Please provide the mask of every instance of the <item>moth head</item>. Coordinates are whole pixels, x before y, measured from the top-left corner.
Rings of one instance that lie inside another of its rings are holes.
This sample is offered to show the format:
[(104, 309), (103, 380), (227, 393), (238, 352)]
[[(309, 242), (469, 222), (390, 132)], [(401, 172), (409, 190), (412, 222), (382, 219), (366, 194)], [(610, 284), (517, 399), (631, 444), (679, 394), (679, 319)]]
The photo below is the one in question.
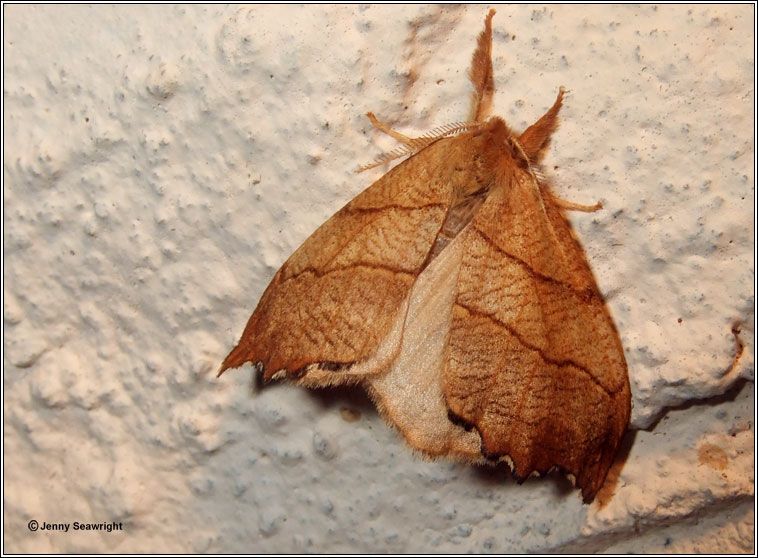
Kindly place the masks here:
[(482, 133), (487, 135), (484, 144), (484, 157), (488, 168), (492, 170), (496, 182), (501, 182), (517, 172), (528, 172), (530, 165), (529, 158), (519, 142), (519, 136), (510, 129), (501, 117), (493, 117), (482, 127)]

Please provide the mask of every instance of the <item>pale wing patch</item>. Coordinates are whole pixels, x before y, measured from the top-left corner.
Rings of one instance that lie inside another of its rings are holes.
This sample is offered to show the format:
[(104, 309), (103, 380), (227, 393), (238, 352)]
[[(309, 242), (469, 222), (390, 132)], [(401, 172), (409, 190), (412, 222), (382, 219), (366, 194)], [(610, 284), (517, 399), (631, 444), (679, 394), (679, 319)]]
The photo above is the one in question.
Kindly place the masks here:
[(456, 457), (471, 461), (482, 461), (479, 434), (474, 430), (468, 431), (449, 420), (442, 387), (442, 370), (452, 305), (455, 297), (455, 289), (468, 229), (457, 236), (421, 274), (412, 289), (409, 309), (399, 354), (385, 374), (366, 379), (365, 383), (383, 416), (393, 424), (413, 447), (429, 455)]

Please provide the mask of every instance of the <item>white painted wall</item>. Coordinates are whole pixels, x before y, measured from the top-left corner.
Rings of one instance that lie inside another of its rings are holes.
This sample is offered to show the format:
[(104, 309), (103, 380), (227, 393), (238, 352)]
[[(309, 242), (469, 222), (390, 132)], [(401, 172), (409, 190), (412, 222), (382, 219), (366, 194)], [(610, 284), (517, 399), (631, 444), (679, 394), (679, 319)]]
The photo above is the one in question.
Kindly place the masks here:
[[(283, 384), (258, 391), (250, 367), (214, 379), (221, 360), (234, 345), (265, 286), (285, 259), (316, 227), (387, 169), (352, 174), (394, 143), (373, 130), (364, 114), (369, 111), (410, 136), (467, 116), (469, 87), (466, 74), (486, 6), (108, 6), (4, 5), (4, 266), (3, 270), (4, 552), (520, 552), (546, 550), (642, 552), (745, 552), (753, 549), (754, 440), (754, 105), (753, 6), (499, 6), (495, 21), (496, 112), (520, 130), (544, 113), (562, 85), (570, 90), (546, 166), (557, 194), (576, 203), (604, 202), (603, 212), (571, 215), (623, 339), (634, 399), (632, 431), (625, 442), (612, 500), (586, 506), (563, 478), (532, 479), (518, 486), (502, 471), (420, 459), (381, 420), (366, 397), (353, 389), (310, 391)], [(31, 519), (41, 523), (122, 522), (123, 532), (29, 532)], [(738, 360), (733, 326), (739, 322), (744, 349)]]

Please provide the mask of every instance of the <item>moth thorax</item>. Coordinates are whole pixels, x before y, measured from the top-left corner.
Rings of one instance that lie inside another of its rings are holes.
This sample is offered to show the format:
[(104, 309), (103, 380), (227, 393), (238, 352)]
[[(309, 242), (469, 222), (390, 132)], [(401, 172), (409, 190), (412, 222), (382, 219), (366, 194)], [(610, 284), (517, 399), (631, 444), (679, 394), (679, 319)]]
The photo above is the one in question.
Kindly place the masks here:
[(528, 170), (530, 166), (530, 163), (516, 138), (509, 136), (506, 142), (506, 147), (508, 154), (508, 156), (512, 158), (514, 164), (519, 168), (524, 170)]

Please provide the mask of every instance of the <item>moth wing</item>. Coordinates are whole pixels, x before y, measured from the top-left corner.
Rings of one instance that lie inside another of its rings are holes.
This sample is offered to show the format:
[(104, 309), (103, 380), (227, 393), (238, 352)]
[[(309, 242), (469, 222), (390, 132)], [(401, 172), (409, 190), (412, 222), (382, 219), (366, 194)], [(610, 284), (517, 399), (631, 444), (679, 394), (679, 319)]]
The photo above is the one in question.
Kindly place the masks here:
[(428, 455), (453, 457), (473, 462), (482, 460), (480, 436), (476, 433), (450, 421), (442, 387), (442, 375), (447, 337), (466, 235), (462, 232), (422, 272), (412, 290), (401, 346), (397, 356), (384, 374), (367, 377), (363, 382), (384, 418), (398, 429), (410, 445)]
[(465, 424), (475, 427), (481, 436), (481, 452), (486, 458), (508, 460), (520, 481), (535, 472), (541, 474), (556, 468), (573, 475), (586, 501), (591, 500), (602, 485), (628, 423), (631, 405), (627, 370), (621, 343), (582, 251), (560, 209), (551, 202), (551, 196), (524, 171), (517, 169), (504, 187), (494, 188), (472, 223), (459, 274), (456, 299), (453, 306), (443, 382), (445, 396), (450, 412)]
[(322, 385), (354, 381), (360, 376), (378, 372), (390, 362), (399, 347), (409, 292), (424, 264), (451, 203), (452, 194), (450, 162), (445, 155), (449, 144), (458, 138), (443, 139), (394, 168), (351, 201), (325, 223), (295, 251), (274, 277), (249, 320), (239, 343), (224, 361), (221, 371), (249, 362), (262, 363), (265, 379), (285, 374), (306, 384)]

